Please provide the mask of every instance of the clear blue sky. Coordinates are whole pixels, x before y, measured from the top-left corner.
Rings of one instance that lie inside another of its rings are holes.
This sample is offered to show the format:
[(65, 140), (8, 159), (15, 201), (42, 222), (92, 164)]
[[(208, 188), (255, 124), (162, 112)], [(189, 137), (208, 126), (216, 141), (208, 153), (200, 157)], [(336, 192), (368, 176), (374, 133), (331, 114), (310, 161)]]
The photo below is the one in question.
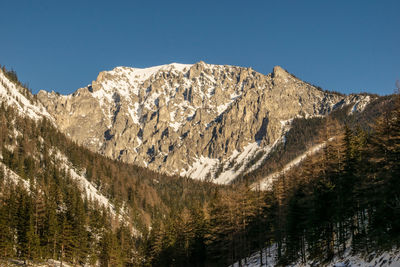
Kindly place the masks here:
[(274, 65), (280, 65), (300, 78), (327, 89), (348, 93), (364, 91), (385, 94), (393, 93), (396, 79), (400, 79), (400, 0), (372, 1), (365, 0), (355, 1), (279, 1), (275, 0), (245, 1), (225, 0), (179, 1), (88, 1), (20, 0), (16, 1), (2, 1), (0, 8), (0, 64), (16, 70), (21, 80), (28, 83), (35, 93), (40, 89), (54, 90), (64, 94), (72, 92), (96, 79), (98, 72), (120, 66), (145, 67), (175, 62), (192, 63), (202, 60), (208, 63), (247, 66), (265, 74), (271, 72)]

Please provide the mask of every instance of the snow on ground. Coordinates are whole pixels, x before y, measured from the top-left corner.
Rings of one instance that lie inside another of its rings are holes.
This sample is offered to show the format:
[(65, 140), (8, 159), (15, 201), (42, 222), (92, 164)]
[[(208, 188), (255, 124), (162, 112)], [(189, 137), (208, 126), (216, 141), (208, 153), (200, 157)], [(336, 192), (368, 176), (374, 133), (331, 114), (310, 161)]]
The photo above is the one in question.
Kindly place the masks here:
[[(296, 262), (288, 266), (296, 267), (319, 266), (348, 267), (372, 267), (376, 266), (385, 267), (400, 267), (400, 249), (393, 249), (393, 250), (381, 253), (376, 253), (374, 252), (368, 255), (352, 255), (351, 250), (347, 249), (343, 256), (335, 256), (331, 262), (322, 264), (318, 262), (308, 262), (306, 263)], [(262, 250), (262, 256), (263, 260), (261, 265), (260, 256), (260, 252), (256, 252), (249, 257), (241, 260), (242, 266), (249, 267), (275, 266), (277, 262), (276, 263), (277, 253), (277, 247), (275, 243), (269, 247)], [(239, 261), (230, 266), (233, 267), (239, 267)]]
[(200, 180), (209, 179), (213, 182), (219, 184), (229, 184), (241, 174), (246, 174), (260, 167), (272, 150), (276, 148), (280, 143), (285, 142), (285, 135), (291, 128), (292, 119), (284, 121), (281, 121), (282, 127), (282, 131), (281, 138), (277, 139), (272, 145), (262, 146), (260, 145), (261, 141), (250, 142), (240, 151), (234, 150), (228, 158), (222, 161), (218, 159), (214, 159), (202, 156), (200, 158), (196, 158), (195, 162), (190, 166), (188, 170), (183, 169), (180, 174), (181, 176), (185, 176)]
[(177, 122), (172, 122), (174, 123), (169, 123), (169, 127), (170, 127), (176, 132), (178, 131), (182, 124), (183, 123)]
[(0, 162), (0, 169), (1, 167), (4, 171), (5, 176), (8, 180), (16, 185), (21, 184), (26, 190), (30, 190), (30, 183), (27, 181), (23, 179), (17, 174), (6, 166), (4, 163)]
[[(89, 200), (96, 201), (101, 205), (105, 207), (110, 211), (113, 216), (118, 216), (119, 222), (124, 222), (124, 217), (126, 214), (122, 208), (117, 210), (107, 197), (106, 197), (91, 183), (86, 179), (86, 177), (74, 168), (73, 168), (72, 164), (65, 155), (61, 153), (58, 149), (54, 149), (51, 153), (55, 153), (55, 157), (60, 160), (63, 168), (69, 173), (71, 178), (75, 180), (79, 185), (82, 192)], [(132, 227), (131, 229), (133, 234), (137, 236), (142, 235), (136, 228)]]
[[(98, 100), (100, 105), (105, 113), (108, 113), (108, 105), (115, 102), (115, 96), (118, 95), (118, 96), (131, 101), (131, 97), (134, 95), (138, 96), (140, 87), (145, 81), (161, 72), (182, 73), (189, 70), (192, 65), (188, 64), (171, 63), (169, 64), (145, 68), (117, 67), (112, 70), (101, 72), (96, 82), (101, 83), (101, 89), (93, 92), (92, 96)], [(152, 110), (156, 104), (161, 93), (149, 91), (145, 93), (144, 101), (140, 105), (148, 110)], [(132, 106), (128, 107), (128, 112), (135, 124), (139, 124), (140, 120), (140, 111), (139, 103), (135, 102)], [(168, 88), (166, 90), (165, 95), (168, 95), (168, 90), (171, 91), (176, 88)], [(108, 76), (107, 75), (115, 76), (115, 79), (103, 78)], [(169, 97), (166, 97), (166, 105), (169, 101)], [(109, 114), (110, 118), (113, 114)]]
[[(108, 71), (101, 72), (99, 76), (102, 84), (103, 89), (95, 91), (92, 95), (100, 100), (101, 104), (105, 98), (108, 102), (112, 102), (112, 97), (115, 91), (121, 96), (125, 97), (129, 97), (132, 93), (135, 95), (139, 95), (138, 86), (147, 80), (154, 75), (161, 71), (182, 72), (186, 70), (189, 70), (192, 65), (190, 64), (186, 64), (173, 63), (169, 64), (145, 68), (117, 67), (112, 70)], [(112, 80), (108, 79), (102, 80), (101, 77), (108, 74), (114, 76), (118, 76), (118, 80)]]
[[(274, 244), (269, 247), (262, 250), (262, 264), (261, 263), (260, 251), (253, 254), (249, 257), (241, 260), (242, 264), (242, 266), (251, 267), (271, 266), (275, 266), (276, 264), (277, 250), (277, 246), (278, 245)], [(230, 266), (231, 267), (239, 267), (239, 262), (237, 262)]]
[[(105, 71), (100, 73), (96, 83), (100, 83), (100, 89), (93, 92), (92, 96), (98, 99), (100, 105), (103, 109), (107, 109), (107, 103), (113, 103), (115, 94), (123, 98), (130, 100), (133, 95), (139, 96), (139, 90), (143, 90), (142, 86), (147, 80), (167, 72), (174, 74), (185, 74), (194, 65), (188, 64), (171, 63), (169, 64), (145, 68), (117, 67), (109, 71)], [(206, 92), (197, 89), (201, 87), (197, 78), (194, 82), (185, 76), (182, 84), (178, 83), (172, 85), (166, 84), (162, 86), (163, 92), (145, 91), (140, 105), (148, 110), (153, 110), (160, 96), (164, 97), (165, 105), (168, 105), (171, 99), (175, 96), (177, 88), (190, 88), (196, 83), (194, 94), (198, 94), (203, 101), (208, 101), (212, 108), (215, 112), (217, 117), (227, 109), (242, 92), (236, 91), (231, 94), (230, 98), (221, 103), (211, 103), (212, 94), (210, 92), (215, 90), (217, 83), (212, 75), (207, 74), (202, 78), (206, 79), (209, 87)], [(194, 113), (200, 106), (192, 104), (185, 100), (182, 103), (174, 104), (182, 114), (186, 114), (189, 109)], [(138, 107), (129, 108), (128, 112), (136, 124), (139, 124)], [(176, 131), (184, 124), (184, 120), (181, 119), (176, 121), (171, 121), (171, 127)], [(203, 63), (211, 70), (223, 68), (226, 66), (212, 65)], [(187, 117), (189, 121), (192, 114)], [(108, 78), (109, 75), (115, 78)], [(134, 103), (135, 105), (140, 103)]]
[(216, 107), (217, 113), (217, 117), (219, 116), (228, 109), (228, 108), (241, 94), (235, 91), (235, 92), (230, 95), (230, 100), (227, 102)]
[(227, 161), (225, 165), (229, 165), (230, 162), (234, 162), (231, 168), (225, 170), (217, 177), (212, 181), (219, 184), (228, 184), (232, 181), (238, 176), (245, 171), (247, 167), (247, 163), (258, 153), (262, 153), (268, 147), (262, 148), (260, 147), (258, 142), (253, 142), (246, 145), (243, 149), (243, 151), (239, 153), (240, 152), (234, 151), (234, 152)]
[(133, 109), (130, 107), (128, 107), (128, 111), (130, 116), (131, 116), (132, 120), (135, 124), (139, 124), (140, 123), (140, 119), (139, 112), (140, 107), (138, 102), (137, 102), (133, 104)]
[(21, 115), (26, 116), (26, 115), (35, 120), (38, 120), (46, 117), (52, 121), (54, 120), (51, 115), (47, 111), (39, 102), (34, 105), (21, 93), (22, 88), (9, 80), (4, 74), (2, 70), (0, 70), (0, 102), (5, 102), (7, 105), (15, 107), (20, 113)]
[(147, 68), (134, 68), (122, 67), (118, 67), (111, 71), (110, 72), (112, 75), (116, 72), (124, 72), (125, 75), (130, 78), (131, 83), (138, 82), (138, 83), (143, 82), (150, 78), (153, 75), (160, 71), (173, 71), (175, 70), (179, 72), (183, 72), (185, 69), (188, 70), (191, 68), (192, 64), (171, 63), (171, 64), (160, 65)]
[[(49, 152), (55, 155), (56, 160), (59, 160), (63, 168), (67, 171), (71, 178), (77, 182), (79, 186), (83, 196), (92, 201), (95, 201), (109, 210), (113, 216), (118, 216), (119, 221), (124, 222), (124, 216), (126, 215), (123, 209), (117, 210), (107, 197), (106, 197), (89, 182), (85, 177), (85, 176), (75, 169), (72, 164), (65, 155), (61, 153), (58, 149), (53, 149)], [(21, 178), (20, 176), (10, 169), (2, 162), (0, 160), (0, 166), (4, 171), (5, 176), (7, 180), (16, 185), (21, 184), (26, 190), (30, 191), (30, 182)], [(137, 236), (142, 234), (138, 231), (133, 226), (131, 229), (133, 234)]]
[(187, 176), (193, 178), (193, 179), (204, 180), (208, 178), (212, 178), (212, 176), (208, 177), (209, 173), (211, 176), (215, 166), (219, 163), (219, 159), (213, 159), (206, 157), (202, 156), (199, 158), (197, 158), (190, 168), (186, 171), (187, 170), (183, 170), (180, 175), (183, 176)]
[[(252, 142), (246, 145), (241, 152), (235, 150), (227, 160), (221, 161), (215, 158), (210, 158), (202, 156), (196, 160), (188, 170), (182, 170), (180, 175), (190, 177), (194, 179), (202, 180), (209, 179), (213, 182), (219, 184), (229, 184), (242, 173), (247, 173), (255, 169), (261, 165), (263, 161), (270, 152), (282, 140), (280, 139), (270, 146), (261, 147), (258, 142)], [(253, 160), (258, 154), (259, 152), (262, 156), (258, 159), (250, 166), (248, 166), (249, 162)]]
[[(89, 182), (83, 174), (73, 168), (71, 162), (69, 162), (68, 158), (57, 149), (55, 149), (51, 152), (54, 153), (56, 158), (61, 161), (62, 166), (78, 184), (82, 190), (82, 194), (85, 194), (88, 199), (93, 201), (97, 201), (101, 205), (105, 207), (110, 211), (113, 216), (118, 216), (118, 220), (121, 222), (125, 222), (124, 216), (126, 215), (123, 209), (116, 210), (114, 206), (107, 197), (106, 197)], [(140, 236), (141, 234), (136, 228), (132, 227), (131, 229), (133, 234), (136, 236)]]
[[(98, 90), (92, 93), (92, 95), (93, 97), (98, 99), (99, 101), (100, 106), (103, 106), (104, 104), (104, 100), (108, 100), (105, 102), (112, 103), (112, 97), (113, 93), (109, 91), (103, 90)], [(107, 86), (110, 86), (110, 83), (106, 83)]]
[(336, 267), (348, 266), (361, 267), (371, 267), (375, 266), (388, 267), (400, 267), (400, 250), (394, 250), (382, 253), (372, 253), (366, 257), (359, 255), (347, 255), (342, 258), (337, 258), (332, 261), (332, 265)]
[(218, 116), (224, 112), (230, 105), (233, 101), (229, 101), (229, 102), (222, 104), (216, 107)]
[(86, 196), (89, 200), (96, 201), (101, 205), (109, 209), (114, 216), (116, 212), (114, 205), (103, 195), (82, 175), (77, 172), (72, 166), (67, 157), (60, 152), (60, 151), (55, 149), (51, 152), (54, 153), (56, 158), (61, 161), (62, 167), (70, 174), (71, 178), (75, 180), (79, 185), (82, 192), (86, 194)]
[[(281, 137), (276, 140), (272, 145), (266, 146), (260, 146), (260, 140), (249, 144), (243, 148), (243, 152), (239, 153), (237, 151), (232, 154), (226, 162), (224, 171), (213, 181), (220, 184), (228, 184), (241, 174), (246, 174), (259, 168), (268, 156), (272, 150), (276, 148), (280, 143), (285, 142), (285, 136), (291, 128), (291, 124), (294, 119), (290, 119), (285, 121), (281, 121), (281, 125), (282, 129)], [(229, 169), (230, 162), (234, 162), (233, 166)], [(249, 167), (248, 164), (252, 161), (254, 161)]]
[(149, 109), (147, 110), (152, 110), (152, 108), (156, 106), (156, 102), (161, 94), (162, 93), (156, 92), (155, 92), (151, 94), (150, 93), (147, 95), (145, 100), (143, 104), (145, 108)]
[(271, 146), (267, 146), (262, 148), (263, 152), (263, 154), (261, 158), (257, 161), (250, 167), (243, 173), (245, 174), (249, 173), (259, 168), (265, 160), (269, 155), (270, 152), (277, 147), (280, 143), (285, 142), (285, 135), (283, 135), (283, 136), (275, 141)]
[[(369, 95), (362, 97), (357, 101), (356, 102), (353, 106), (349, 113), (353, 113), (359, 111), (357, 112), (362, 112), (365, 108), (371, 101), (371, 97)], [(353, 98), (355, 98), (354, 96)]]
[[(244, 147), (242, 152), (234, 151), (232, 155), (226, 160), (222, 163), (219, 159), (214, 158), (210, 158), (202, 156), (196, 159), (192, 165), (187, 171), (183, 170), (180, 174), (182, 176), (186, 176), (190, 177), (194, 179), (202, 180), (209, 179), (215, 183), (222, 184), (228, 184), (234, 179), (241, 173), (243, 172), (246, 167), (246, 163), (259, 151), (263, 150), (256, 141), (252, 143), (250, 143)], [(216, 173), (221, 166), (219, 164), (225, 164), (224, 171), (217, 176), (219, 177), (215, 177)], [(226, 169), (231, 161), (236, 162), (228, 169)]]
[[(28, 266), (37, 267), (62, 267), (60, 266), (67, 267), (71, 267), (73, 266), (64, 262), (61, 263), (60, 261), (50, 259), (46, 261), (48, 262), (36, 263), (29, 262)], [(16, 267), (21, 266), (26, 266), (23, 260), (9, 259), (11, 260), (4, 261), (0, 261), (0, 266)]]
[[(285, 165), (282, 170), (272, 173), (267, 176), (259, 181), (251, 185), (251, 189), (263, 190), (263, 191), (271, 189), (272, 185), (275, 180), (289, 171), (293, 168), (297, 166), (308, 157), (316, 153), (322, 149), (326, 146), (326, 143), (321, 143), (323, 144), (319, 144), (312, 147), (301, 155), (297, 157), (296, 158)], [(329, 139), (331, 141), (332, 139), (333, 138)]]
[[(82, 175), (78, 174), (78, 172), (71, 166), (72, 164), (68, 161), (67, 157), (57, 150), (54, 150), (51, 152), (56, 154), (56, 158), (61, 161), (63, 168), (70, 174), (71, 178), (78, 182), (80, 188), (89, 200), (96, 201), (101, 205), (102, 205), (109, 209), (114, 216), (116, 211), (112, 203), (103, 195)], [(30, 183), (22, 178), (17, 174), (6, 166), (4, 163), (0, 162), (0, 168), (4, 169), (5, 176), (13, 183), (17, 185), (21, 183), (28, 191), (30, 188)]]

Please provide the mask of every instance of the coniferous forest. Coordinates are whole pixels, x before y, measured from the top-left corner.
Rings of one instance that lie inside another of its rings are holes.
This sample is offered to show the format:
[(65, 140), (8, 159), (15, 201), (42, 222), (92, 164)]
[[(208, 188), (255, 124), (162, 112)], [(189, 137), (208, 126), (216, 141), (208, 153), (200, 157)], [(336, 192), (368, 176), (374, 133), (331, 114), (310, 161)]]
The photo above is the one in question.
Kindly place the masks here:
[[(314, 129), (318, 143), (326, 143), (322, 150), (306, 159), (301, 165), (276, 180), (271, 191), (250, 190), (244, 178), (230, 186), (221, 186), (179, 177), (170, 177), (104, 157), (76, 144), (61, 133), (47, 120), (33, 120), (19, 115), (17, 111), (3, 103), (0, 107), (0, 143), (1, 155), (0, 184), (0, 263), (19, 258), (27, 263), (42, 262), (52, 259), (74, 265), (129, 266), (226, 266), (275, 243), (278, 250), (278, 262), (283, 266), (297, 261), (304, 262), (312, 259), (322, 263), (350, 248), (357, 254), (389, 249), (400, 244), (400, 99), (397, 95), (384, 98), (385, 108), (374, 122), (367, 124), (363, 121), (346, 121), (337, 114), (318, 121), (319, 126)], [(111, 201), (116, 212), (85, 196), (76, 181), (66, 170), (62, 159), (56, 156), (55, 150), (59, 151), (105, 196)], [(16, 184), (10, 170), (23, 179)]]

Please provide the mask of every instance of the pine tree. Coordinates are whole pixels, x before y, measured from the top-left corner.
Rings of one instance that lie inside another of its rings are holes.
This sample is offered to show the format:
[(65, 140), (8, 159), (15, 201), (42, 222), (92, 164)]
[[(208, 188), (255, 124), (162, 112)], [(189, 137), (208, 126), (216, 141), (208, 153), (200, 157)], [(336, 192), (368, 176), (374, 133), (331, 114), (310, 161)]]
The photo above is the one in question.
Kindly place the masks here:
[(13, 211), (15, 210), (15, 206), (16, 204), (13, 198), (11, 197), (14, 193), (11, 189), (8, 195), (3, 193), (0, 197), (0, 258), (6, 259), (14, 256), (14, 249), (15, 243), (13, 231), (14, 221)]
[(64, 213), (61, 218), (60, 232), (60, 236), (58, 240), (59, 241), (60, 253), (60, 258), (61, 266), (64, 261), (72, 261), (73, 257), (74, 246), (73, 239), (73, 229), (71, 224), (68, 220), (66, 215)]
[(374, 134), (371, 140), (370, 151), (371, 163), (376, 170), (372, 179), (370, 180), (374, 198), (372, 199), (375, 210), (371, 215), (373, 214), (371, 227), (374, 227), (372, 233), (378, 241), (377, 245), (387, 243), (387, 240), (397, 240), (400, 230), (400, 225), (399, 221), (400, 215), (400, 182), (399, 184), (400, 171), (400, 96), (396, 95), (394, 107), (386, 111), (377, 121)]
[(100, 265), (105, 267), (112, 266), (122, 266), (122, 263), (120, 261), (120, 249), (117, 242), (116, 237), (111, 231), (104, 230), (100, 239), (100, 253), (99, 255)]

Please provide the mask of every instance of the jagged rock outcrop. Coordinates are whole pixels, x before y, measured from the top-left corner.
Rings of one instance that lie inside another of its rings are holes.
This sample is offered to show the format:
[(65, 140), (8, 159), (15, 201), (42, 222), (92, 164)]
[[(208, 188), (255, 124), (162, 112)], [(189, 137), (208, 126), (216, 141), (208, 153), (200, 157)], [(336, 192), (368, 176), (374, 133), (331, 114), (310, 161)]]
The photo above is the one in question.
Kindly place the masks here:
[(43, 91), (39, 92), (38, 98), (54, 118), (60, 129), (79, 143), (101, 154), (169, 174), (178, 174), (200, 179), (210, 178), (219, 183), (228, 183), (241, 172), (251, 167), (245, 163), (255, 158), (252, 162), (256, 165), (281, 138), (290, 125), (290, 120), (299, 116), (303, 117), (324, 115), (345, 104), (353, 104), (355, 110), (361, 110), (369, 102), (369, 96), (352, 95), (347, 96), (323, 91), (298, 79), (280, 67), (276, 66), (271, 74), (264, 75), (249, 68), (215, 65), (200, 62), (193, 65), (172, 64), (143, 69), (120, 67), (100, 73), (96, 81), (87, 87), (81, 88), (71, 95), (65, 96)]

